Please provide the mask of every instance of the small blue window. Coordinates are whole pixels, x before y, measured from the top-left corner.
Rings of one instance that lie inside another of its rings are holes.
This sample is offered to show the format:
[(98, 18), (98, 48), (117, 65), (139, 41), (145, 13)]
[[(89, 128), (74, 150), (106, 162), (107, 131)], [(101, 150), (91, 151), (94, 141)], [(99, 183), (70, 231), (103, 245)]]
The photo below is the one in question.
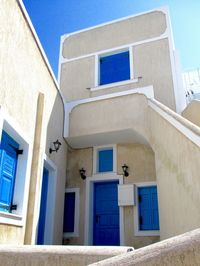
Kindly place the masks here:
[(127, 80), (131, 79), (130, 78), (130, 70), (129, 55), (129, 51), (125, 51), (127, 52), (124, 52), (116, 54), (103, 57), (100, 58), (100, 85), (102, 85), (117, 82)]
[(75, 214), (75, 192), (67, 192), (66, 194), (65, 192), (65, 197), (64, 214), (64, 219), (63, 228), (63, 232), (74, 232)]
[(138, 190), (139, 211), (139, 230), (159, 230), (159, 220), (158, 207), (157, 188), (156, 186), (150, 186), (146, 187), (139, 187)]
[(0, 211), (9, 212), (11, 212), (14, 206), (13, 203), (13, 197), (15, 181), (17, 165), (19, 144), (4, 131), (3, 130), (0, 146)]
[(105, 149), (107, 150), (102, 150), (98, 151), (98, 172), (112, 172), (113, 170), (113, 149)]

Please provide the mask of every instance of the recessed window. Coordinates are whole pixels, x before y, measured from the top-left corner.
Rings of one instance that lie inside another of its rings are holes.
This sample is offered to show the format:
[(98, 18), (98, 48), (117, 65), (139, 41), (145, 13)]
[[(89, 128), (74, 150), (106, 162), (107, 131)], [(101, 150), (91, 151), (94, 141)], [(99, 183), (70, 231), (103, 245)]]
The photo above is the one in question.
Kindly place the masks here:
[(131, 79), (130, 78), (130, 68), (129, 55), (129, 51), (126, 51), (122, 52), (106, 56), (104, 56), (100, 57), (99, 61), (100, 69), (100, 78), (99, 85), (103, 85), (122, 81)]
[(25, 216), (25, 211), (27, 204), (28, 192), (27, 187), (29, 179), (30, 173), (31, 164), (30, 157), (29, 141), (27, 137), (24, 133), (15, 122), (3, 110), (0, 116), (0, 172), (0, 223), (13, 224), (19, 226), (23, 225), (23, 219)]
[(63, 228), (64, 237), (78, 236), (78, 229), (79, 211), (79, 189), (77, 188), (73, 188), (71, 189), (67, 189), (65, 193), (64, 211), (64, 215)]
[(0, 147), (0, 211), (7, 212), (12, 212), (12, 211), (17, 209), (17, 205), (13, 204), (14, 187), (15, 183), (17, 166), (18, 160), (18, 156), (20, 156), (19, 144), (9, 135), (4, 131), (2, 131), (2, 135)]
[(113, 170), (113, 149), (105, 149), (101, 150), (98, 150), (98, 172), (102, 173), (103, 172), (112, 172)]
[(145, 187), (138, 187), (138, 207), (139, 215), (138, 214), (139, 223), (138, 221), (140, 231), (157, 230), (159, 230), (159, 221), (158, 206), (157, 187), (155, 186), (149, 186)]

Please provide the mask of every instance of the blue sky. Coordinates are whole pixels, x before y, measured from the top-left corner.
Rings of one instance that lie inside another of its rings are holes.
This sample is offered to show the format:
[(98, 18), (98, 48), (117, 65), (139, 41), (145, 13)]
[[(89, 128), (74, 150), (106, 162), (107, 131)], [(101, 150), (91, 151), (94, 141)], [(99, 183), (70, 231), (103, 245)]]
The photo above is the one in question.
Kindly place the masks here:
[(57, 75), (59, 52), (60, 36), (64, 34), (106, 22), (126, 16), (153, 9), (162, 6), (167, 6), (169, 7), (176, 49), (180, 52), (181, 65), (183, 70), (188, 70), (200, 67), (200, 0), (132, 0), (23, 0), (25, 6), (27, 10), (44, 49), (54, 72), (57, 77)]

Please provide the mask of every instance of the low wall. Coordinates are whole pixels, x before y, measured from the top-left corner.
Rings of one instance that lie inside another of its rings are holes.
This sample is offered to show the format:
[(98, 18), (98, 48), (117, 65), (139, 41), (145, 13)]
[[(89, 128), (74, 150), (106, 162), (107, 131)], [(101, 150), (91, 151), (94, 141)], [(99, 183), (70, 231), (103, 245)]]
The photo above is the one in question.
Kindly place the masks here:
[(200, 229), (198, 229), (193, 231), (177, 236), (143, 248), (134, 251), (127, 254), (123, 254), (103, 261), (92, 264), (90, 266), (124, 265), (129, 266), (133, 265), (142, 266), (162, 266), (160, 265), (169, 266), (196, 266), (200, 265)]
[(12, 246), (0, 245), (0, 266), (31, 266), (66, 266), (77, 266), (86, 265), (115, 256), (121, 254), (126, 253), (134, 249), (131, 247), (105, 247), (83, 246), (22, 246)]

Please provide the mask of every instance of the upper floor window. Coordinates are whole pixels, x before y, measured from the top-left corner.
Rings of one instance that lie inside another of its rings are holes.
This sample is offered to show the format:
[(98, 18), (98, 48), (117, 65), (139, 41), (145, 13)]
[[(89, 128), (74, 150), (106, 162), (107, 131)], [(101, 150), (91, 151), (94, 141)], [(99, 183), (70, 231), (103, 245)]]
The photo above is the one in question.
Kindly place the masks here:
[(130, 78), (130, 66), (129, 55), (129, 51), (125, 51), (119, 53), (100, 57), (100, 62), (99, 60), (100, 68), (100, 80), (99, 85), (103, 85), (122, 81), (131, 79)]

